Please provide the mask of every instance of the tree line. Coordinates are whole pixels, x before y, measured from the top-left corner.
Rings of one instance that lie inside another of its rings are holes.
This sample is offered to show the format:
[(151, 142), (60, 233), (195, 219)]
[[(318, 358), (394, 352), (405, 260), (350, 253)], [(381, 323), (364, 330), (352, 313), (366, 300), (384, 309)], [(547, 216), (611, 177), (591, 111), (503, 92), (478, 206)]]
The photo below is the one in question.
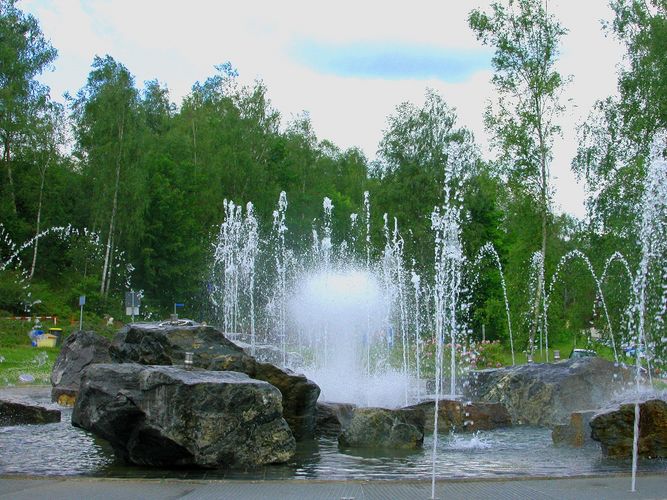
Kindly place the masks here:
[[(618, 74), (618, 95), (599, 100), (578, 133), (579, 148), (571, 167), (588, 186), (587, 219), (582, 221), (554, 212), (550, 167), (569, 77), (557, 71), (560, 42), (568, 30), (537, 0), (505, 0), (494, 3), (487, 11), (472, 10), (467, 23), (481, 44), (491, 48), (497, 100), (489, 103), (484, 119), (492, 140), (494, 159), (484, 160), (471, 132), (459, 123), (455, 111), (438, 92), (427, 89), (423, 104), (403, 103), (390, 115), (374, 161), (357, 148), (343, 149), (316, 135), (306, 112), (283, 126), (263, 81), (244, 86), (231, 63), (218, 64), (210, 78), (195, 84), (179, 106), (171, 102), (167, 86), (157, 80), (145, 82), (141, 91), (129, 69), (109, 55), (95, 57), (86, 82), (61, 105), (54, 100), (38, 76), (53, 66), (58, 54), (41, 31), (38, 20), (18, 8), (15, 0), (0, 0), (0, 132), (2, 155), (0, 214), (4, 235), (20, 244), (47, 228), (71, 225), (80, 231), (75, 238), (42, 237), (21, 254), (21, 265), (0, 271), (0, 310), (18, 314), (26, 308), (25, 285), (53, 297), (51, 308), (75, 307), (77, 295), (86, 294), (92, 311), (118, 311), (127, 284), (144, 291), (145, 305), (164, 315), (175, 301), (199, 299), (204, 291), (211, 246), (224, 212), (223, 201), (253, 202), (261, 227), (267, 232), (280, 191), (288, 193), (290, 237), (294, 246), (308, 246), (313, 220), (321, 216), (323, 196), (335, 204), (334, 235), (347, 235), (351, 214), (363, 212), (364, 191), (371, 193), (375, 248), (382, 248), (381, 213), (396, 218), (405, 239), (405, 253), (424, 269), (432, 268), (433, 246), (429, 215), (442, 201), (445, 171), (456, 168), (464, 173), (455, 186), (463, 210), (462, 238), (467, 259), (471, 264), (487, 241), (494, 245), (505, 270), (509, 300), (525, 346), (535, 343), (544, 311), (543, 289), (563, 255), (576, 247), (587, 254), (598, 274), (613, 251), (622, 251), (635, 267), (638, 261), (638, 212), (651, 145), (667, 125), (667, 1), (611, 0), (614, 19), (602, 28), (626, 47), (625, 62)], [(563, 337), (594, 324), (602, 327), (595, 286), (582, 262), (574, 262), (555, 288), (549, 312), (550, 329)], [(482, 260), (472, 300), (470, 325), (477, 336), (484, 324), (487, 338), (507, 338), (507, 328), (500, 278), (492, 262)], [(605, 289), (614, 325), (621, 325), (629, 288), (619, 270), (613, 268)], [(531, 279), (529, 270), (536, 251), (543, 264)], [(10, 244), (0, 241), (0, 258), (11, 254)]]

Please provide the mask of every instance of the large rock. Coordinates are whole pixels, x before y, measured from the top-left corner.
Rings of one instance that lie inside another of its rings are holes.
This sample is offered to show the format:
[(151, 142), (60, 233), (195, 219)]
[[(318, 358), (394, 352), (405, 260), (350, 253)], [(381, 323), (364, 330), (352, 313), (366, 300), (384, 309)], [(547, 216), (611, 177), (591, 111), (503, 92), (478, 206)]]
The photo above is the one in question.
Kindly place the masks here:
[(469, 379), (468, 396), (471, 400), (503, 403), (515, 424), (541, 425), (550, 427), (567, 422), (572, 412), (584, 410), (594, 410), (603, 406), (619, 392), (625, 390), (626, 386), (632, 379), (632, 371), (598, 357), (590, 357), (545, 364), (531, 364), (472, 372)]
[(0, 401), (0, 426), (8, 426), (32, 424), (42, 424), (60, 422), (61, 418), (61, 414), (60, 410), (47, 408), (38, 404), (12, 399), (2, 398)]
[[(447, 432), (451, 431), (462, 432), (475, 432), (481, 430), (490, 430), (498, 428), (512, 426), (510, 415), (502, 404), (498, 403), (472, 402), (464, 402), (456, 400), (448, 400), (444, 399), (438, 401), (438, 432)], [(423, 410), (426, 418), (424, 428), (426, 432), (432, 432), (434, 427), (434, 401), (427, 401), (408, 407)]]
[[(593, 439), (601, 443), (603, 452), (606, 456), (621, 458), (627, 458), (632, 456), (634, 432), (635, 402), (627, 402), (618, 405), (617, 407), (605, 410), (593, 417), (590, 423)], [(667, 402), (660, 399), (650, 399), (640, 403), (638, 454), (643, 457), (654, 458), (667, 457)]]
[(320, 391), (319, 387), (304, 376), (287, 370), (283, 370), (269, 363), (261, 363), (245, 353), (243, 349), (226, 338), (223, 333), (212, 327), (199, 325), (185, 326), (153, 323), (149, 324), (131, 324), (120, 331), (115, 338), (111, 347), (112, 359), (117, 362), (133, 362), (149, 365), (183, 365), (186, 352), (193, 352), (193, 366), (211, 370), (235, 371), (244, 373), (252, 378), (268, 382), (278, 388), (282, 394), (284, 416), (297, 439), (314, 436), (316, 421), (316, 404)]
[(351, 421), (356, 405), (348, 403), (324, 402), (317, 402), (317, 416), (316, 433), (323, 436), (336, 437), (340, 434), (343, 428), (348, 427)]
[(54, 364), (51, 374), (51, 382), (52, 386), (51, 395), (52, 400), (64, 406), (72, 406), (79, 390), (82, 373), (87, 366), (97, 363), (107, 363), (111, 361), (109, 350), (111, 344), (109, 340), (92, 331), (77, 331), (68, 336)]
[(206, 368), (211, 370), (238, 371), (246, 374), (252, 378), (267, 382), (279, 389), (283, 397), (283, 415), (297, 439), (309, 438), (314, 436), (317, 416), (316, 404), (320, 393), (319, 387), (303, 375), (295, 373), (287, 369), (281, 369), (269, 363), (260, 363), (250, 356), (243, 354), (241, 355), (233, 355), (219, 356), (212, 360)]
[(132, 362), (147, 365), (183, 365), (186, 352), (194, 352), (193, 362), (195, 367), (207, 368), (215, 357), (222, 355), (240, 355), (244, 354), (243, 350), (225, 337), (223, 333), (210, 326), (169, 324), (170, 322), (162, 323), (134, 323), (126, 326), (118, 332), (113, 341), (110, 350), (112, 360), (119, 363)]
[(110, 442), (119, 458), (130, 463), (154, 466), (250, 466), (289, 461), (295, 451), (295, 441), (282, 413), (280, 392), (268, 383), (250, 379), (247, 375), (233, 372), (191, 371), (171, 366), (148, 366), (132, 363), (91, 365), (84, 373), (72, 416), (72, 424), (92, 432)]
[(592, 441), (591, 434), (590, 421), (596, 413), (595, 409), (594, 410), (584, 411), (573, 412), (568, 423), (556, 425), (552, 431), (552, 440), (554, 444), (558, 446), (581, 447)]
[(422, 447), (424, 435), (424, 414), (422, 410), (416, 409), (398, 409), (394, 410), (379, 408), (356, 408), (348, 425), (338, 437), (339, 445), (344, 448), (371, 448), (394, 449), (417, 449)]

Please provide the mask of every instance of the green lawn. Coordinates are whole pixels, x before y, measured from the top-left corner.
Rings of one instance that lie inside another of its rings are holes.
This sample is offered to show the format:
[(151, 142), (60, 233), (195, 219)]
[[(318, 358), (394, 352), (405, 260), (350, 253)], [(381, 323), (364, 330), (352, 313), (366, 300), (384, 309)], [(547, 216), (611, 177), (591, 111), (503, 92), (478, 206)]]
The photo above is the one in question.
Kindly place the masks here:
[(21, 375), (29, 375), (33, 377), (34, 381), (27, 384), (50, 384), (50, 374), (56, 358), (59, 352), (59, 348), (36, 348), (29, 346), (22, 347), (16, 346), (0, 349), (0, 386), (19, 385), (26, 383), (20, 380)]

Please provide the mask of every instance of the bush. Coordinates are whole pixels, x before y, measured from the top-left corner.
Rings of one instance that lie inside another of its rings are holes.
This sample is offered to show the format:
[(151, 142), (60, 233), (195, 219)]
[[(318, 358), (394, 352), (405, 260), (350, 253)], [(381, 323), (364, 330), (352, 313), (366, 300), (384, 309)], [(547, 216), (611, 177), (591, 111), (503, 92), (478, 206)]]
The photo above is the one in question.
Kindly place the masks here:
[(470, 361), (472, 369), (494, 368), (503, 366), (505, 362), (506, 354), (499, 340), (492, 341), (486, 340), (476, 344), (471, 348)]

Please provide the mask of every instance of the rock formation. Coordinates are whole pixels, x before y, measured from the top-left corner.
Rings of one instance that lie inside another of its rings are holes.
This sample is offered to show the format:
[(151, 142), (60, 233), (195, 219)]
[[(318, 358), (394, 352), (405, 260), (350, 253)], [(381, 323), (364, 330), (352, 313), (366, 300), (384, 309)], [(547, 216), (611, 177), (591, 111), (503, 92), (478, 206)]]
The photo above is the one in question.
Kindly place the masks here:
[(8, 426), (32, 424), (42, 424), (60, 422), (61, 418), (61, 414), (60, 410), (47, 408), (34, 403), (18, 400), (6, 398), (0, 399), (0, 426)]
[(331, 437), (336, 437), (342, 432), (343, 428), (348, 427), (352, 418), (356, 405), (348, 403), (317, 402), (317, 415), (316, 434)]
[(552, 431), (552, 440), (555, 445), (559, 446), (582, 447), (587, 443), (592, 442), (590, 423), (592, 418), (596, 413), (595, 409), (594, 410), (584, 411), (573, 412), (568, 423), (556, 425)]
[(555, 363), (518, 365), (511, 367), (478, 371), (471, 373), (468, 398), (477, 401), (498, 402), (503, 404), (508, 411), (514, 424), (542, 425), (550, 427), (567, 422), (572, 412), (584, 410), (594, 410), (603, 406), (619, 392), (625, 389), (632, 378), (632, 371), (598, 357), (572, 359)]
[(392, 410), (380, 408), (355, 408), (350, 421), (338, 437), (339, 445), (344, 448), (371, 448), (394, 449), (417, 449), (422, 447), (424, 436), (424, 414), (422, 410), (416, 409), (400, 409)]
[(223, 333), (210, 326), (177, 326), (153, 323), (129, 325), (120, 331), (114, 340), (111, 349), (112, 360), (119, 363), (132, 362), (149, 365), (183, 365), (186, 352), (193, 352), (193, 366), (209, 370), (237, 371), (246, 374), (252, 378), (268, 382), (278, 388), (282, 394), (284, 416), (297, 439), (314, 436), (316, 421), (316, 404), (320, 391), (318, 386), (304, 376), (277, 367), (268, 363), (260, 363), (246, 353), (239, 347), (225, 337)]
[(81, 376), (84, 369), (91, 364), (100, 363), (107, 363), (111, 361), (109, 352), (110, 344), (109, 340), (92, 331), (77, 331), (68, 336), (56, 360), (51, 373), (51, 381), (52, 385), (51, 400), (65, 406), (72, 406), (79, 390)]
[[(451, 431), (462, 432), (473, 432), (511, 426), (512, 422), (509, 414), (503, 405), (499, 403), (467, 402), (439, 399), (438, 410), (438, 426), (439, 432), (447, 432)], [(408, 407), (423, 410), (425, 414), (425, 423), (424, 428), (426, 432), (432, 432), (434, 425), (434, 401), (427, 401)]]
[[(635, 402), (625, 402), (614, 407), (604, 410), (593, 417), (590, 423), (593, 439), (601, 442), (603, 453), (608, 456), (619, 458), (628, 458), (632, 456), (634, 430)], [(660, 399), (648, 399), (640, 403), (638, 455), (649, 458), (662, 458), (667, 457), (667, 402)]]
[(251, 466), (288, 461), (295, 453), (295, 439), (282, 416), (281, 393), (267, 382), (253, 380), (241, 373), (191, 370), (170, 366), (148, 366), (131, 363), (119, 364), (95, 364), (85, 370), (72, 416), (72, 423), (109, 441), (118, 457), (129, 463), (154, 466)]

